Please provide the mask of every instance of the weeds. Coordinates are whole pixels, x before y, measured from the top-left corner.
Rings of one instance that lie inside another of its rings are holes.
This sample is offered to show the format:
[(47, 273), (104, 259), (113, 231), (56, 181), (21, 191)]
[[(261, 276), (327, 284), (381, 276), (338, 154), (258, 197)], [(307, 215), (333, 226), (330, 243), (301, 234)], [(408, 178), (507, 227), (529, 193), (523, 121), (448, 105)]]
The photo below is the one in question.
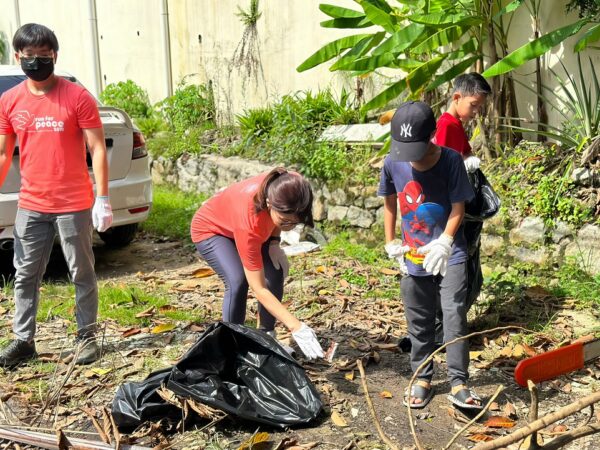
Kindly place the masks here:
[(154, 187), (153, 198), (153, 206), (152, 211), (147, 221), (142, 224), (142, 229), (153, 234), (171, 239), (179, 239), (190, 243), (190, 233), (189, 228), (193, 215), (207, 197), (202, 194), (192, 194), (183, 192), (176, 188), (163, 185), (158, 185)]
[(147, 92), (132, 80), (128, 80), (124, 82), (112, 83), (107, 85), (99, 97), (103, 103), (125, 110), (132, 118), (143, 118), (148, 117), (152, 114), (152, 109)]

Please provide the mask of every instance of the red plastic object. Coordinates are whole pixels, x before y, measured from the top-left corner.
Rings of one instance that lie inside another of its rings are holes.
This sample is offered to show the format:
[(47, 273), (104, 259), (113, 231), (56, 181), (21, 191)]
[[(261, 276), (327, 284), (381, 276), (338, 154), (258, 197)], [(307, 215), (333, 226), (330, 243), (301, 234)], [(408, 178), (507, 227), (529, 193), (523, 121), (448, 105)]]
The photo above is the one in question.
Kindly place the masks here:
[(515, 368), (515, 379), (520, 386), (527, 387), (527, 380), (529, 379), (536, 383), (554, 378), (560, 375), (582, 368), (584, 365), (584, 353), (583, 349), (584, 343), (580, 342), (563, 347), (520, 361)]

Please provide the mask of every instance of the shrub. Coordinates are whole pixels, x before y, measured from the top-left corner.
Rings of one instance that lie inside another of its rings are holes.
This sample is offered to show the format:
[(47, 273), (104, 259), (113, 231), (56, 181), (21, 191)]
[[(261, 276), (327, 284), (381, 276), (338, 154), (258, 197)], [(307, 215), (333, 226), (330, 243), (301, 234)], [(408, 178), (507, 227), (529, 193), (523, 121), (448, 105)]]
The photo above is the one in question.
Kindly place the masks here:
[(234, 154), (248, 158), (255, 158), (268, 163), (295, 166), (307, 176), (332, 181), (341, 179), (358, 161), (351, 161), (344, 144), (336, 142), (319, 142), (319, 136), (328, 125), (356, 123), (361, 119), (358, 110), (351, 107), (348, 95), (343, 92), (340, 100), (336, 100), (333, 94), (328, 89), (314, 94), (309, 91), (283, 96), (280, 101), (268, 107), (250, 109), (237, 117), (243, 140), (239, 146), (230, 150), (230, 154)]
[(160, 102), (157, 106), (162, 115), (168, 123), (173, 131), (178, 133), (182, 133), (194, 127), (199, 127), (210, 128), (214, 127), (215, 113), (215, 109), (214, 98), (211, 86), (199, 85), (186, 85), (183, 81), (178, 87), (173, 95)]
[(103, 103), (125, 110), (131, 117), (136, 118), (147, 117), (151, 115), (152, 110), (147, 92), (130, 79), (125, 82), (112, 83), (106, 86), (106, 87), (99, 97)]

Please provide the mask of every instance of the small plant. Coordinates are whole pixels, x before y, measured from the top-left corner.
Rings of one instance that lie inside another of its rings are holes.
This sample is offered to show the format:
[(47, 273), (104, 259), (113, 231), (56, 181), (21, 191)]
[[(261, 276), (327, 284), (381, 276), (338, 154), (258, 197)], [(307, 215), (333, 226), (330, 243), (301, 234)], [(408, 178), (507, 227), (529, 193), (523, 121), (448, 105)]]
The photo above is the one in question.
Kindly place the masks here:
[(128, 81), (109, 84), (99, 96), (100, 100), (104, 103), (124, 110), (134, 118), (138, 118), (149, 117), (153, 113), (147, 92), (131, 80), (126, 80)]
[(190, 233), (189, 229), (190, 223), (195, 212), (206, 198), (206, 196), (202, 195), (186, 193), (174, 188), (161, 185), (155, 185), (153, 195), (153, 207), (150, 215), (147, 221), (142, 224), (143, 229), (155, 235), (162, 236), (172, 239), (180, 239), (190, 243)]
[(142, 132), (146, 138), (150, 138), (157, 134), (158, 132), (167, 131), (169, 128), (168, 124), (162, 119), (154, 114), (149, 117), (144, 117), (136, 118), (134, 121), (136, 125)]
[(216, 113), (213, 93), (211, 85), (198, 85), (192, 84), (186, 85), (184, 80), (179, 85), (173, 95), (160, 102), (157, 107), (173, 131), (177, 133), (182, 133), (195, 127), (213, 128)]

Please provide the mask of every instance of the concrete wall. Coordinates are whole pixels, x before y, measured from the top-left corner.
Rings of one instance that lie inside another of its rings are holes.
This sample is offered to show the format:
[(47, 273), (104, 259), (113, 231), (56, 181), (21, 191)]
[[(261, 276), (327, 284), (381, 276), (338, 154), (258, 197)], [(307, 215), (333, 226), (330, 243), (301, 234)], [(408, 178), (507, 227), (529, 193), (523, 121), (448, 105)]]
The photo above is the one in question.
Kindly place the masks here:
[[(352, 82), (341, 73), (329, 72), (326, 65), (298, 74), (295, 69), (303, 60), (326, 43), (348, 34), (351, 30), (321, 29), (319, 22), (328, 18), (317, 9), (322, 0), (263, 0), (259, 3), (262, 16), (256, 25), (263, 71), (248, 79), (245, 75), (245, 67), (232, 67), (231, 60), (243, 37), (244, 27), (237, 15), (238, 6), (247, 9), (250, 0), (168, 0), (172, 83), (169, 87), (162, 32), (161, 0), (96, 0), (101, 78), (101, 86), (131, 78), (147, 90), (153, 102), (163, 99), (183, 78), (200, 82), (212, 82), (222, 118), (226, 120), (247, 108), (262, 105), (287, 93), (308, 89), (351, 87)], [(58, 67), (73, 73), (95, 94), (90, 6), (91, 0), (0, 0), (0, 30), (9, 41), (20, 23), (37, 22), (47, 25), (56, 32), (61, 46)], [(565, 18), (564, 7), (568, 0), (545, 0), (541, 21), (542, 32), (548, 31), (576, 18), (575, 14)], [(510, 43), (512, 49), (530, 40), (532, 27), (531, 18), (525, 8), (521, 8), (511, 24)], [(571, 51), (573, 39), (543, 58), (545, 66), (556, 68), (560, 59), (573, 70), (576, 60)], [(522, 89), (518, 96), (521, 116), (535, 117), (535, 96)], [(532, 86), (534, 64), (530, 63), (516, 71), (523, 81)], [(374, 76), (369, 79), (366, 96), (385, 80)], [(351, 0), (328, 0), (327, 3), (356, 8), (356, 3)], [(549, 111), (554, 124), (560, 125), (559, 116)], [(600, 64), (597, 52), (589, 52), (594, 62)], [(543, 82), (552, 83), (552, 75), (546, 72)]]

